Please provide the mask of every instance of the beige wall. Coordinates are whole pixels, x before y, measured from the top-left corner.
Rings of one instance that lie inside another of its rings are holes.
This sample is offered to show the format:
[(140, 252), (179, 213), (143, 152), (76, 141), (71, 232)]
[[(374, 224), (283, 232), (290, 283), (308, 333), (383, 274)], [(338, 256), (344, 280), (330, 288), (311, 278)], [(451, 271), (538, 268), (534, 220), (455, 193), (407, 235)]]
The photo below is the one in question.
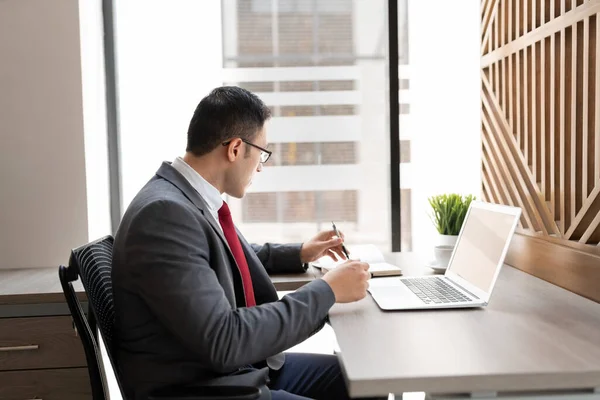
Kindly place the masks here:
[(0, 6), (0, 268), (43, 267), (54, 267), (67, 261), (70, 249), (88, 240), (85, 161), (83, 127), (79, 13), (77, 0), (2, 0)]

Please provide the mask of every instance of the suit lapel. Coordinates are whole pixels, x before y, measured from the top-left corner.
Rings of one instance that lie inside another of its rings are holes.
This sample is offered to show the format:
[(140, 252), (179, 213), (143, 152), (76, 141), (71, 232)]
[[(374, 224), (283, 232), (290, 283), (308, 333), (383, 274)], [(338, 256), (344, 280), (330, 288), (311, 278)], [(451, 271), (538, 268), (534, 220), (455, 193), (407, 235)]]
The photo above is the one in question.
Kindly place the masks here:
[[(236, 268), (235, 269), (241, 281), (241, 274), (233, 253), (223, 233), (221, 228), (211, 215), (206, 215), (206, 211), (210, 213), (208, 204), (205, 201), (183, 176), (167, 162), (163, 162), (156, 174), (162, 178), (170, 182), (180, 190), (200, 211), (216, 233), (220, 238)], [(272, 284), (268, 285), (263, 284), (266, 281), (271, 282), (267, 273), (254, 251), (236, 227), (236, 232), (244, 251), (252, 279), (255, 293), (257, 300), (264, 297), (264, 291), (267, 290), (267, 298), (269, 302), (277, 299), (277, 294)]]
[(177, 187), (202, 213), (215, 232), (220, 238), (234, 260), (233, 254), (223, 233), (221, 228), (211, 215), (207, 216), (206, 212), (210, 213), (208, 204), (205, 201), (184, 177), (167, 162), (163, 162), (156, 174), (162, 178), (167, 180)]

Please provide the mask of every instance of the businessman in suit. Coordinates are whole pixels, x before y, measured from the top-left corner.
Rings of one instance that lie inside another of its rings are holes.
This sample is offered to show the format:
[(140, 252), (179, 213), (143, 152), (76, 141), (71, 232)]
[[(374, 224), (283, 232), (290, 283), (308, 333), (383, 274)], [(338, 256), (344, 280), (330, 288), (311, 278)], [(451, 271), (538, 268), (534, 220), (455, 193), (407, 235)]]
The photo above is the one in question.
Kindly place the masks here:
[(263, 399), (344, 399), (348, 397), (336, 356), (330, 355), (281, 353), (306, 339), (322, 327), (332, 304), (356, 301), (365, 297), (369, 279), (368, 264), (348, 260), (342, 266), (279, 300), (267, 273), (302, 272), (305, 264), (324, 255), (342, 259), (341, 240), (331, 231), (322, 232), (302, 244), (279, 245), (273, 244), (251, 245), (234, 226), (228, 207), (220, 196), (225, 193), (236, 198), (242, 198), (256, 173), (268, 159), (266, 123), (270, 116), (270, 111), (256, 95), (237, 87), (222, 87), (214, 90), (199, 103), (190, 122), (185, 156), (170, 163), (165, 162), (131, 202), (115, 235), (112, 276), (116, 319), (115, 345), (117, 362), (128, 396), (139, 400), (157, 388), (199, 384), (253, 385), (261, 388)]

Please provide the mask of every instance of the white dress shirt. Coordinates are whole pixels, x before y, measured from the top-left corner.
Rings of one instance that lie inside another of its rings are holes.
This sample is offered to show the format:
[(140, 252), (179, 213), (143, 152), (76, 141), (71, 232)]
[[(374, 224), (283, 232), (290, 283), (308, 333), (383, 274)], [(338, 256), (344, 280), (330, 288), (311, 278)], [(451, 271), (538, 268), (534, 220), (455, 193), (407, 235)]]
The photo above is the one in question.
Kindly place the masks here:
[(191, 185), (205, 201), (208, 204), (210, 213), (213, 218), (221, 230), (222, 231), (218, 216), (218, 211), (224, 203), (219, 190), (207, 181), (197, 172), (180, 157), (178, 157), (172, 162), (172, 167), (182, 174)]

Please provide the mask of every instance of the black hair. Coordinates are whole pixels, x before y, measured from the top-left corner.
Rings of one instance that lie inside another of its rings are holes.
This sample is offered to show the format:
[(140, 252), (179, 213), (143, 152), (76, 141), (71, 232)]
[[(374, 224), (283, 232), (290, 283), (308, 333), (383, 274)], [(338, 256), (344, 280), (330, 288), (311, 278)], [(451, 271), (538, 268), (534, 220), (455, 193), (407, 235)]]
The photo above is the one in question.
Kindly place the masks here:
[(267, 120), (271, 117), (270, 110), (259, 97), (245, 89), (233, 86), (224, 86), (216, 88), (208, 95), (202, 99), (196, 108), (188, 128), (186, 151), (198, 156), (207, 154), (222, 143), (234, 138), (242, 138), (251, 142)]

